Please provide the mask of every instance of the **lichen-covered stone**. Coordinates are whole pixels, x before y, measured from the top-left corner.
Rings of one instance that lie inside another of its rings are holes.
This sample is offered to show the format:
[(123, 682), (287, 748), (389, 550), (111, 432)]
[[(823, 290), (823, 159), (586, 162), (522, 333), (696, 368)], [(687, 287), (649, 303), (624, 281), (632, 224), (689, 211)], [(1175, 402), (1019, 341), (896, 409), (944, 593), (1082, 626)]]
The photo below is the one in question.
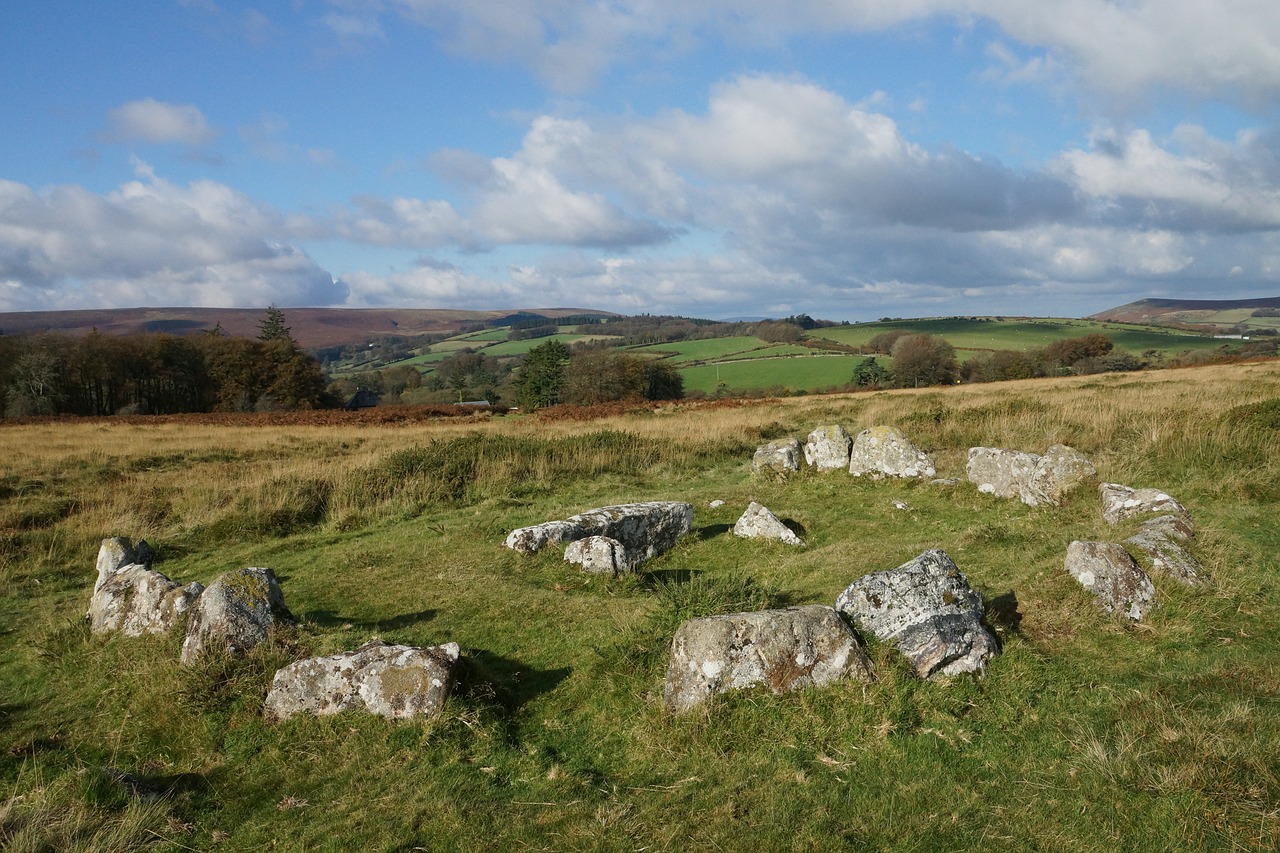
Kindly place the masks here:
[(754, 454), (752, 464), (752, 473), (785, 473), (799, 471), (802, 454), (802, 449), (799, 440), (794, 438), (789, 438), (770, 442), (758, 448)]
[(1162, 515), (1146, 520), (1141, 527), (1141, 531), (1151, 531), (1161, 533), (1178, 542), (1187, 542), (1194, 539), (1195, 534), (1194, 527), (1187, 518), (1174, 515)]
[(1147, 515), (1173, 515), (1183, 519), (1190, 523), (1191, 516), (1183, 505), (1165, 492), (1153, 488), (1135, 489), (1115, 483), (1102, 483), (1099, 487), (1101, 497), (1103, 518), (1109, 524), (1116, 524), (1127, 519)]
[(1189, 586), (1200, 586), (1208, 580), (1202, 565), (1182, 544), (1161, 527), (1144, 527), (1137, 533), (1123, 542), (1134, 553), (1140, 555), (1149, 563), (1152, 572), (1164, 575)]
[(548, 545), (557, 545), (569, 543), (588, 535), (578, 525), (568, 521), (559, 520), (517, 529), (510, 532), (505, 541), (506, 547), (522, 553), (536, 553)]
[(776, 540), (791, 545), (803, 546), (804, 542), (773, 513), (761, 504), (752, 501), (734, 526), (733, 533), (740, 538), (763, 538)]
[(1155, 606), (1155, 589), (1149, 577), (1120, 544), (1112, 543), (1073, 541), (1068, 547), (1064, 566), (1085, 589), (1091, 592), (1106, 612), (1123, 616), (1134, 621), (1141, 621)]
[(89, 610), (91, 632), (100, 634), (120, 632), (127, 636), (161, 633), (182, 625), (205, 588), (198, 581), (183, 587), (159, 572), (136, 564), (121, 566), (95, 587)]
[(110, 537), (102, 540), (96, 561), (97, 577), (95, 584), (95, 592), (115, 573), (123, 567), (138, 564), (136, 552), (129, 537)]
[(674, 635), (664, 692), (665, 706), (674, 713), (686, 712), (719, 693), (762, 685), (777, 694), (808, 687), (824, 686), (841, 679), (873, 680), (871, 665), (856, 636), (831, 608), (819, 605), (714, 616), (686, 621)]
[(240, 655), (267, 639), (271, 627), (289, 616), (280, 587), (273, 571), (269, 568), (245, 568), (220, 575), (201, 595), (188, 621), (187, 633), (181, 651), (181, 662), (185, 665), (194, 663), (211, 645), (234, 655)]
[(373, 639), (355, 651), (299, 661), (277, 671), (264, 704), (267, 716), (282, 720), (299, 713), (329, 715), (351, 710), (397, 719), (438, 715), (454, 680), (461, 651), (456, 643), (424, 648), (388, 644)]
[(1068, 446), (1059, 444), (1050, 447), (1039, 459), (1033, 472), (1030, 490), (1036, 501), (1033, 505), (1059, 506), (1067, 494), (1078, 487), (1095, 482), (1097, 478), (1097, 469), (1084, 454)]
[(570, 543), (566, 548), (564, 555), (566, 561), (580, 565), (584, 571), (595, 573), (604, 573), (615, 575), (634, 571), (634, 567), (631, 563), (626, 549), (621, 542), (606, 536), (589, 536)]
[(1032, 485), (1040, 459), (1038, 455), (1021, 451), (989, 447), (974, 447), (969, 449), (966, 466), (966, 475), (969, 481), (976, 485), (979, 492), (1005, 498), (1017, 498), (1030, 505), (1037, 505), (1038, 499)]
[(846, 469), (849, 464), (853, 437), (840, 425), (820, 426), (812, 431), (807, 438), (803, 450), (806, 463), (821, 472)]
[(835, 609), (850, 619), (856, 629), (869, 632), (882, 640), (891, 641), (909, 659), (916, 674), (923, 678), (981, 671), (989, 659), (998, 653), (998, 642), (982, 622), (985, 610), (981, 596), (971, 588), (965, 576), (945, 552), (933, 549), (893, 570), (870, 573), (853, 582), (837, 599)]
[(905, 478), (932, 478), (937, 474), (932, 458), (909, 440), (905, 434), (893, 426), (876, 426), (861, 431), (854, 440), (850, 455), (849, 473), (855, 476), (867, 476), (875, 480), (888, 477)]
[(620, 543), (625, 550), (625, 564), (632, 570), (642, 563), (671, 549), (679, 538), (692, 530), (693, 508), (690, 503), (671, 501), (654, 501), (602, 507), (559, 521), (554, 521), (513, 531), (506, 539), (506, 546), (525, 553), (533, 553), (550, 544), (565, 544), (595, 536), (606, 537)]

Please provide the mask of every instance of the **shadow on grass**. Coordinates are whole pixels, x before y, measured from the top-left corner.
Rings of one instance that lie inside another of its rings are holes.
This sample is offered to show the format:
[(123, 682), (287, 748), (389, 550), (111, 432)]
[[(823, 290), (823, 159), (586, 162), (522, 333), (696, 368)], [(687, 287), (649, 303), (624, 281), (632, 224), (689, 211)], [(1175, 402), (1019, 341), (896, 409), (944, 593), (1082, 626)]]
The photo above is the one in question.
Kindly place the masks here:
[(695, 532), (699, 539), (704, 541), (724, 534), (732, 529), (732, 525), (726, 524), (713, 524), (698, 528)]
[(375, 633), (385, 632), (412, 627), (435, 618), (438, 611), (429, 609), (400, 615), (381, 620), (361, 620), (345, 617), (330, 610), (319, 610), (309, 611), (302, 615), (302, 620), (324, 628), (337, 628), (348, 626)]
[(1020, 634), (1022, 615), (1018, 609), (1018, 600), (1014, 590), (1010, 590), (1002, 594), (990, 598), (985, 601), (986, 611), (986, 620), (992, 628), (997, 629), (997, 633)]
[(806, 538), (808, 534), (807, 529), (804, 525), (799, 522), (792, 519), (780, 519), (785, 527), (789, 529), (795, 534), (802, 539)]
[(492, 690), (495, 700), (509, 712), (515, 712), (537, 697), (552, 691), (573, 672), (571, 668), (536, 669), (528, 666), (517, 660), (499, 655), (482, 649), (467, 649), (465, 656), (466, 665), (458, 681), (459, 692), (465, 693), (475, 690)]

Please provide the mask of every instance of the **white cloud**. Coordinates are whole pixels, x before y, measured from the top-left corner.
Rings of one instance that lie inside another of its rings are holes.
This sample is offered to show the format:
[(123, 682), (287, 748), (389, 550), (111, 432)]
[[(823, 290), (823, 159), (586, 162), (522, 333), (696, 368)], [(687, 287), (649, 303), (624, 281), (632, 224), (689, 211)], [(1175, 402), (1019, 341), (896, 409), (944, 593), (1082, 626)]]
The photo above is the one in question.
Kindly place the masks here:
[(327, 304), (343, 299), (343, 288), (298, 249), (270, 238), (284, 229), (278, 217), (227, 186), (210, 181), (197, 181), (183, 188), (156, 177), (146, 164), (138, 163), (139, 178), (104, 196), (70, 184), (38, 191), (19, 183), (0, 180), (0, 279), (20, 284), (0, 291), (0, 310), (155, 305), (253, 306), (272, 301), (282, 305)]
[(123, 142), (136, 141), (161, 144), (175, 143), (196, 147), (205, 145), (216, 139), (217, 133), (200, 110), (195, 106), (166, 103), (150, 98), (125, 103), (109, 111), (107, 127), (104, 134), (111, 141)]

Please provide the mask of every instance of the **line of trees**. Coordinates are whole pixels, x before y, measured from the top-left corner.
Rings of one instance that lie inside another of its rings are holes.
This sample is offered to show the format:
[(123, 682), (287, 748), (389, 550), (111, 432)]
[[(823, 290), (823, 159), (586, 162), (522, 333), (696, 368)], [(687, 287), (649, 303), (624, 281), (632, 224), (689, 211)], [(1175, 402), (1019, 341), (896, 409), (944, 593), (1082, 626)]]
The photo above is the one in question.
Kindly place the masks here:
[(588, 405), (631, 399), (659, 400), (678, 399), (684, 397), (683, 378), (674, 365), (664, 360), (647, 359), (614, 350), (571, 349), (560, 341), (550, 341), (531, 349), (526, 356), (516, 383), (516, 399), (521, 408), (530, 409), (561, 403)]
[(325, 394), (325, 377), (317, 360), (300, 349), (278, 309), (272, 307), (261, 325), (258, 339), (227, 337), (219, 327), (194, 336), (180, 337), (164, 334), (109, 336), (95, 330), (83, 338), (56, 334), (0, 336), (0, 382), (5, 416), (14, 417), (62, 414), (91, 415), (180, 413), (184, 412), (278, 410), (321, 407), (336, 403)]

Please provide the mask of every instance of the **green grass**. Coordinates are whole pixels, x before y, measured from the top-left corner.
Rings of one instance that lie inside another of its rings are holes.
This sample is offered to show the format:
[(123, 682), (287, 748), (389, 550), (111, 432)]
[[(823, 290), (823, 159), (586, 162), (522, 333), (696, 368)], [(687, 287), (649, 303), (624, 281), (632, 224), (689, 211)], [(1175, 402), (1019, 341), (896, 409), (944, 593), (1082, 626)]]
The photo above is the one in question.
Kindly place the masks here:
[(865, 345), (876, 335), (897, 329), (940, 336), (958, 349), (977, 350), (1022, 350), (1044, 346), (1056, 340), (1098, 333), (1109, 337), (1118, 349), (1139, 353), (1152, 349), (1172, 353), (1219, 346), (1222, 342), (1211, 337), (1175, 331), (1164, 331), (1153, 327), (1066, 319), (970, 319), (950, 318), (900, 320), (818, 329), (807, 334), (810, 338), (826, 339), (853, 346)]
[[(457, 427), (180, 428), (66, 423), (0, 427), (15, 453), (0, 480), (0, 847), (9, 850), (719, 850), (724, 849), (1058, 851), (1269, 850), (1280, 844), (1280, 633), (1280, 486), (1280, 364), (1263, 364), (921, 391), (796, 398), (744, 406), (670, 407), (584, 424), (525, 417)], [(988, 602), (988, 620), (1004, 646), (983, 677), (921, 683), (884, 644), (870, 643), (877, 681), (776, 696), (757, 690), (728, 696), (689, 716), (668, 717), (660, 701), (671, 633), (690, 616), (789, 604), (828, 603), (860, 574), (894, 567), (930, 547), (945, 548)], [(972, 488), (802, 473), (785, 479), (751, 477), (748, 461), (756, 444), (834, 421), (851, 429), (892, 422), (935, 455), (942, 476), (962, 476), (967, 447), (983, 443), (1037, 451), (1063, 440), (1092, 456), (1104, 479), (1166, 489), (1189, 505), (1200, 530), (1193, 548), (1215, 579), (1212, 587), (1191, 591), (1157, 579), (1160, 607), (1143, 626), (1106, 618), (1061, 567), (1070, 538), (1118, 540), (1134, 528), (1108, 529), (1090, 492), (1055, 510), (990, 498)], [(108, 534), (145, 535), (159, 551), (158, 568), (183, 583), (249, 565), (274, 567), (298, 624), (241, 660), (214, 660), (188, 671), (176, 665), (180, 637), (94, 638), (84, 626), (98, 540)], [(355, 714), (268, 723), (260, 708), (274, 669), (302, 656), (353, 649), (373, 636), (418, 646), (458, 641), (467, 666), (440, 719), (398, 724)], [(614, 581), (577, 572), (554, 551), (526, 558), (501, 547), (507, 530), (614, 502), (683, 499), (695, 505), (695, 532), (636, 576)], [(751, 499), (804, 528), (805, 549), (736, 539), (727, 531)], [(117, 781), (128, 772), (162, 794), (144, 802)]]
[(522, 355), (528, 352), (532, 348), (551, 341), (558, 341), (568, 344), (572, 344), (576, 342), (593, 340), (600, 336), (569, 334), (557, 334), (538, 338), (500, 343), (489, 346), (483, 350), (486, 355), (498, 357)]
[(734, 336), (730, 337), (695, 340), (631, 347), (630, 351), (643, 355), (654, 355), (668, 358), (672, 363), (681, 364), (693, 361), (717, 360), (732, 356), (753, 357), (757, 353), (763, 353), (775, 346), (759, 338), (748, 336)]
[[(854, 368), (863, 358), (859, 356), (809, 355), (790, 357), (743, 359), (686, 368), (680, 371), (684, 378), (686, 391), (701, 391), (712, 393), (721, 381), (731, 390), (760, 390), (778, 388), (793, 391), (804, 391), (843, 386), (851, 382)], [(891, 363), (888, 358), (878, 360), (887, 366)]]

